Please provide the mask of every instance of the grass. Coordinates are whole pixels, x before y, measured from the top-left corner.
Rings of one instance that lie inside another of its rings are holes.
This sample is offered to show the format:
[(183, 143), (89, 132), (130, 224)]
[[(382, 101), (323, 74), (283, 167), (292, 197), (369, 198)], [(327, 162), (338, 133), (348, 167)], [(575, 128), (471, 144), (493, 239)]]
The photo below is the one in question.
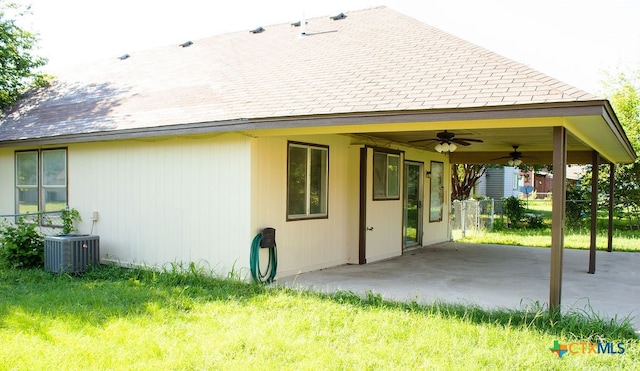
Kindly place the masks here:
[[(489, 230), (482, 230), (478, 231), (468, 230), (463, 237), (461, 230), (452, 230), (453, 241), (469, 243), (512, 245), (518, 246), (551, 247), (551, 200), (530, 200), (526, 205), (525, 213), (538, 215), (542, 217), (548, 228), (538, 229), (503, 229), (495, 231)], [(614, 251), (640, 252), (640, 231), (630, 230), (626, 220), (619, 218), (614, 218), (612, 246)], [(566, 227), (565, 232), (564, 247), (574, 249), (589, 249), (591, 236), (588, 227), (589, 221), (587, 217), (583, 221), (584, 227)], [(601, 250), (607, 250), (607, 242), (608, 219), (604, 214), (597, 218), (596, 249)], [(501, 219), (497, 215), (496, 220)]]
[[(551, 233), (550, 229), (533, 230), (519, 229), (508, 229), (510, 230), (494, 231), (485, 230), (472, 232), (467, 231), (463, 237), (460, 230), (453, 230), (453, 239), (457, 242), (484, 244), (496, 244), (522, 246), (543, 247), (551, 247)], [(614, 232), (613, 237), (613, 251), (640, 252), (640, 238), (623, 232)], [(580, 230), (566, 230), (564, 244), (565, 248), (582, 249), (589, 249), (590, 245), (590, 235), (588, 231)], [(596, 248), (599, 250), (607, 250), (607, 233), (599, 232), (596, 238)]]
[[(345, 291), (330, 295), (250, 284), (230, 279), (217, 279), (194, 265), (172, 265), (161, 271), (103, 266), (80, 276), (56, 275), (37, 270), (0, 270), (0, 370), (151, 369), (193, 370), (204, 369), (399, 369), (636, 369), (640, 363), (640, 344), (628, 321), (606, 321), (588, 313), (553, 314), (534, 304), (529, 311), (484, 311), (479, 308), (456, 305), (388, 302), (373, 293), (361, 298)], [(560, 359), (549, 350), (555, 340), (565, 344), (573, 342), (598, 342), (623, 343), (625, 354), (569, 354)]]

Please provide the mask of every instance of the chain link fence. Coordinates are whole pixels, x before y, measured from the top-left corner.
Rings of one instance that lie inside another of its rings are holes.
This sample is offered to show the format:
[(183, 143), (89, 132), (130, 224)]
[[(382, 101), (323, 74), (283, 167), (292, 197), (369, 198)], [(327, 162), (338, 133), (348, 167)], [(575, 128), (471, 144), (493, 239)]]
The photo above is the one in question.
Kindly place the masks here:
[(62, 211), (55, 211), (53, 212), (38, 212), (22, 214), (12, 214), (0, 215), (0, 229), (4, 226), (16, 224), (21, 217), (26, 222), (38, 224), (36, 228), (42, 235), (47, 236), (57, 235), (61, 233), (62, 227), (61, 215)]
[(452, 204), (452, 230), (457, 231), (463, 237), (470, 232), (474, 232), (485, 229), (492, 229), (496, 214), (496, 200), (492, 199), (478, 200), (471, 199), (467, 200), (454, 200)]
[[(472, 199), (460, 201), (455, 199), (452, 204), (452, 233), (458, 237), (464, 237), (470, 233), (474, 233), (485, 230), (492, 230), (497, 220), (505, 222), (504, 207), (504, 199), (493, 199), (489, 198), (480, 200)], [(531, 198), (523, 200), (525, 208), (534, 214), (544, 211), (551, 211), (551, 197), (544, 199), (539, 199)]]

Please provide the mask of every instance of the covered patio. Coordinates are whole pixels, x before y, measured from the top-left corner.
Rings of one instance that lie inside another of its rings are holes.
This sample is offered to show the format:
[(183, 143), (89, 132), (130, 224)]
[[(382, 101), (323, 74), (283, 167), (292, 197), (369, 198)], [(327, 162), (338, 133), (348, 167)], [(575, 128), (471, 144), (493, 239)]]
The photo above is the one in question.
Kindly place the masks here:
[[(437, 301), (475, 305), (488, 309), (504, 308), (523, 309), (539, 304), (547, 306), (549, 295), (549, 268), (552, 250), (545, 248), (493, 245), (482, 245), (448, 242), (407, 251), (398, 258), (362, 265), (346, 265), (277, 279), (277, 284), (295, 288), (306, 288), (322, 292), (347, 291), (359, 294), (371, 292), (389, 300), (412, 301), (425, 304)], [(640, 331), (640, 286), (636, 283), (640, 277), (640, 253), (598, 251), (598, 271), (594, 274), (588, 274), (586, 269), (590, 251), (565, 249), (563, 262), (563, 311), (584, 311), (588, 314), (594, 313), (603, 318), (631, 319), (635, 329)]]

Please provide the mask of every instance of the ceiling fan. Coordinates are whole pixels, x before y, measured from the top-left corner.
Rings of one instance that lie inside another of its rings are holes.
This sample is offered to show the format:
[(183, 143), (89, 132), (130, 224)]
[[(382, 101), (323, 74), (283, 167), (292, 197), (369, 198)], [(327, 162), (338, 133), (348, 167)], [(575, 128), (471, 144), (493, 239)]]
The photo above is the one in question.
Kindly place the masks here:
[(519, 146), (518, 145), (514, 145), (512, 146), (514, 150), (514, 151), (509, 153), (509, 155), (507, 156), (500, 157), (491, 159), (491, 160), (508, 159), (510, 160), (507, 163), (508, 165), (513, 166), (518, 166), (524, 162), (520, 159), (524, 156), (523, 155), (522, 153), (518, 151)]
[(437, 133), (436, 138), (423, 139), (419, 140), (409, 141), (409, 143), (415, 143), (432, 141), (439, 142), (435, 147), (436, 151), (441, 152), (452, 152), (457, 149), (457, 145), (468, 146), (473, 142), (482, 143), (483, 141), (479, 139), (469, 138), (456, 138), (454, 133), (445, 130), (442, 132)]

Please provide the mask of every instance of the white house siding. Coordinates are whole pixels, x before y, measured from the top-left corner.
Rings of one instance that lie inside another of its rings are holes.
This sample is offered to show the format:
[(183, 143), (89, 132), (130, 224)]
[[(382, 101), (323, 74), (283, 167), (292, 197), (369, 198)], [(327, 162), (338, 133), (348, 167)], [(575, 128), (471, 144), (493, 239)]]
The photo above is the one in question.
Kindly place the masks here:
[(511, 196), (519, 197), (519, 186), (514, 190), (514, 183), (517, 179), (519, 173), (518, 168), (506, 166), (495, 168), (488, 168), (480, 181), (485, 182), (484, 193), (480, 192), (480, 188), (475, 188), (479, 195), (482, 195), (500, 200), (503, 198), (507, 198)]
[(69, 179), (69, 205), (79, 210), (83, 219), (79, 232), (88, 233), (92, 230), (91, 216), (93, 211), (99, 212), (99, 219), (93, 227), (93, 233), (101, 236), (101, 258), (127, 264), (160, 265), (173, 262), (196, 262), (221, 274), (248, 266), (249, 249), (244, 247), (250, 234), (250, 138), (235, 134), (217, 135), (73, 144), (68, 147)]
[(15, 178), (14, 151), (12, 150), (0, 148), (0, 215), (14, 214), (15, 210), (15, 193), (14, 184)]
[(513, 196), (518, 197), (520, 193), (518, 185), (514, 190), (515, 183), (517, 180), (518, 172), (517, 168), (513, 167), (506, 167), (506, 165), (503, 169), (504, 173), (504, 189), (503, 194), (507, 197)]
[[(445, 197), (442, 222), (429, 222), (430, 179), (426, 175), (423, 179), (424, 183), (423, 208), (423, 234), (422, 245), (424, 246), (450, 240), (449, 230), (450, 208), (446, 206), (451, 204), (451, 185), (449, 181), (444, 182), (445, 191), (444, 193)], [(406, 149), (405, 160), (409, 161), (424, 162), (424, 172), (430, 171), (431, 161), (444, 162), (444, 179), (450, 179), (450, 168), (448, 158), (444, 155), (410, 148)]]
[[(358, 152), (351, 149), (349, 137), (337, 135), (310, 135), (312, 136), (263, 137), (255, 140), (254, 149), (253, 193), (255, 198), (253, 205), (254, 218), (252, 228), (253, 234), (257, 234), (265, 227), (275, 228), (278, 253), (278, 276), (282, 277), (304, 272), (347, 263), (350, 259), (350, 255), (356, 254), (356, 262), (358, 249), (348, 245), (358, 238), (358, 221), (357, 217), (359, 173), (352, 171), (354, 161), (357, 169), (358, 158), (353, 158), (350, 154)], [(288, 141), (292, 141), (329, 146), (329, 157), (328, 218), (303, 220), (287, 221), (286, 201), (287, 197), (287, 155)], [(244, 250), (249, 251), (248, 242)]]
[[(248, 278), (251, 239), (266, 226), (276, 228), (280, 277), (347, 263), (358, 263), (359, 245), (360, 177), (360, 150), (363, 141), (340, 135), (317, 135), (250, 138), (239, 134), (181, 137), (84, 143), (68, 145), (69, 204), (81, 212), (83, 219), (79, 226), (79, 232), (100, 235), (102, 258), (124, 264), (160, 265), (172, 262), (197, 262), (223, 274), (233, 269)], [(287, 141), (302, 142), (329, 146), (329, 217), (325, 219), (286, 221)], [(367, 262), (401, 254), (402, 238), (402, 217), (401, 202), (378, 201), (382, 208), (378, 211), (370, 205), (368, 211), (380, 216), (392, 230), (390, 243), (378, 250), (370, 245), (367, 250)], [(14, 213), (14, 149), (0, 149), (0, 209), (2, 213)], [(423, 246), (448, 240), (449, 209), (445, 208), (442, 222), (430, 223), (426, 214), (423, 219)], [(445, 162), (445, 177), (449, 178), (449, 168), (446, 156), (415, 149), (398, 147), (406, 160), (423, 162), (428, 172), (431, 160)], [(423, 199), (426, 212), (429, 198), (429, 178), (425, 178)], [(100, 219), (93, 224), (90, 217), (95, 210)]]

